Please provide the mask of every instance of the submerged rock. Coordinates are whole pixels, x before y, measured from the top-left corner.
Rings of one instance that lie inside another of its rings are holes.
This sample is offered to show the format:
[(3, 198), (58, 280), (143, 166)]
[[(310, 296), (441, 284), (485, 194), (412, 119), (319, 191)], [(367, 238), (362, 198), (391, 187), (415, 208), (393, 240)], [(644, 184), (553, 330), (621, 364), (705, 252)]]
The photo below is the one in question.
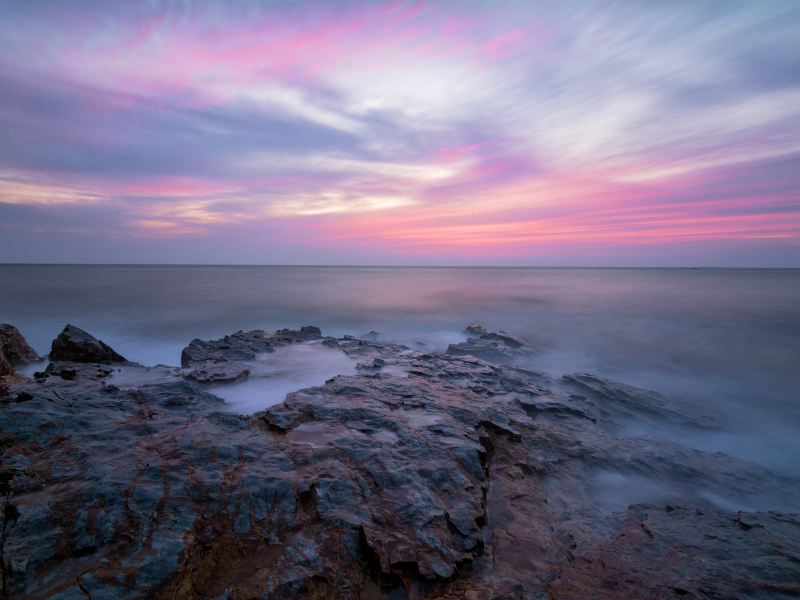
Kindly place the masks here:
[(128, 361), (106, 344), (78, 327), (68, 324), (57, 338), (53, 341), (49, 357), (53, 361), (67, 361), (81, 363), (98, 363), (103, 364), (124, 363)]
[[(323, 338), (315, 327), (295, 331), (237, 333), (215, 341), (194, 340), (184, 352), (184, 369), (69, 364), (56, 367), (60, 376), (14, 383), (0, 403), (0, 493), (4, 506), (2, 578), (5, 596), (25, 598), (438, 598), (588, 598), (757, 597), (800, 594), (800, 522), (796, 497), (800, 482), (721, 454), (704, 454), (662, 438), (625, 436), (624, 423), (634, 418), (645, 424), (666, 421), (677, 427), (713, 427), (713, 422), (697, 422), (655, 394), (584, 374), (561, 379), (468, 356), (416, 352), (403, 346), (353, 338)], [(200, 378), (187, 376), (187, 369), (243, 369), (258, 354), (286, 344), (319, 341), (358, 360), (359, 372), (289, 394), (284, 402), (252, 416), (233, 415)], [(624, 495), (611, 510), (602, 503), (609, 479), (621, 481)], [(740, 512), (723, 506), (760, 503), (789, 512)], [(639, 487), (658, 497), (643, 505)]]
[(36, 352), (27, 342), (16, 327), (8, 324), (0, 324), (0, 376), (10, 375), (14, 373), (16, 367), (23, 363), (36, 361), (40, 359)]

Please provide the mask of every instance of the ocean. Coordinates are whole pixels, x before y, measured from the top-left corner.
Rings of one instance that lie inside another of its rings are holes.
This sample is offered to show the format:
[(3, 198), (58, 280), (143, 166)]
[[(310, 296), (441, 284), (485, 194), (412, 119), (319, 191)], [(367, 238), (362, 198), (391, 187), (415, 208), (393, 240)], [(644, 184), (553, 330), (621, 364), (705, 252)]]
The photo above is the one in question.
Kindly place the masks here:
[[(720, 422), (720, 432), (675, 440), (706, 451), (722, 451), (800, 477), (800, 269), (459, 268), (222, 266), (0, 265), (0, 321), (16, 325), (40, 354), (47, 354), (50, 343), (67, 322), (77, 325), (105, 341), (129, 359), (148, 365), (179, 365), (181, 348), (194, 338), (214, 338), (241, 329), (273, 329), (317, 324), (328, 335), (379, 333), (381, 340), (397, 341), (419, 349), (444, 350), (449, 343), (464, 340), (463, 327), (472, 322), (528, 337), (543, 351), (522, 366), (557, 375), (583, 370), (660, 393), (677, 405), (686, 404)], [(320, 383), (343, 365), (336, 361), (316, 369), (317, 355), (301, 352), (293, 358), (300, 366), (283, 365), (290, 375), (274, 379), (274, 402), (292, 389)]]

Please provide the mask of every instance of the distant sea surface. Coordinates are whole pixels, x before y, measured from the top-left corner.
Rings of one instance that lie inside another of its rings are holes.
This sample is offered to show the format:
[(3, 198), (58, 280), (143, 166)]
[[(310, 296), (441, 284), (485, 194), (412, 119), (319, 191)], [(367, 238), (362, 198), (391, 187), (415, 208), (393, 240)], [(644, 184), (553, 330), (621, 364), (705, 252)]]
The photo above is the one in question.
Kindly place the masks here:
[(147, 364), (179, 365), (180, 349), (195, 337), (213, 338), (241, 329), (272, 329), (314, 324), (330, 335), (380, 333), (381, 338), (438, 351), (463, 338), (463, 326), (474, 321), (494, 330), (502, 329), (530, 338), (543, 352), (524, 366), (557, 375), (583, 370), (663, 393), (675, 404), (688, 403), (722, 423), (722, 433), (679, 441), (704, 450), (721, 450), (796, 476), (800, 474), (800, 270), (698, 269), (422, 268), (330, 267), (0, 265), (0, 321), (15, 324), (39, 352), (46, 355), (51, 341), (68, 322), (84, 328), (132, 360)]

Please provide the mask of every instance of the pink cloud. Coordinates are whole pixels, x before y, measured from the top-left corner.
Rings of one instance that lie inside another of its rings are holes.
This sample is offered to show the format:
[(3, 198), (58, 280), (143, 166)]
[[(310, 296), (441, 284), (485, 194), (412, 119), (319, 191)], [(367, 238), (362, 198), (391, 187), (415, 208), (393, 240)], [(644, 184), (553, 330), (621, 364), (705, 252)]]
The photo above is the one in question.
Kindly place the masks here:
[[(0, 61), (12, 75), (5, 84), (0, 124), (11, 132), (0, 146), (0, 202), (8, 205), (105, 204), (119, 208), (119, 229), (146, 236), (199, 236), (222, 231), (235, 241), (238, 233), (280, 222), (286, 243), (362, 249), (367, 255), (383, 252), (509, 256), (588, 244), (601, 247), (767, 239), (779, 244), (798, 242), (797, 176), (779, 162), (800, 156), (795, 127), (797, 90), (772, 72), (749, 74), (751, 90), (733, 85), (731, 39), (703, 35), (703, 16), (690, 53), (648, 17), (617, 30), (616, 11), (600, 7), (576, 13), (518, 3), (458, 7), (433, 2), (266, 5), (220, 12), (166, 7), (72, 16), (67, 27), (58, 22), (70, 10), (41, 17), (27, 35), (9, 36), (11, 50)], [(719, 58), (718, 75), (697, 67)], [(760, 88), (761, 78), (777, 78)]]

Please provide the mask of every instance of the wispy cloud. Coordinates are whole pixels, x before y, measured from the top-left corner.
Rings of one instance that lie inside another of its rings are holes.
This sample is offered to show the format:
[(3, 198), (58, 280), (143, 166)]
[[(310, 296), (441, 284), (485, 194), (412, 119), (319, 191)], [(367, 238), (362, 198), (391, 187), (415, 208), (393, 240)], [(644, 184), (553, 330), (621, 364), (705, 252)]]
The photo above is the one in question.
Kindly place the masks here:
[[(18, 239), (8, 259), (46, 259), (39, 244), (26, 246), (24, 232), (42, 228), (42, 210), (61, 215), (46, 227), (74, 235), (105, 235), (117, 239), (228, 239), (224, 260), (269, 261), (275, 248), (313, 247), (328, 257), (403, 257), (432, 263), (445, 254), (469, 261), (485, 255), (531, 257), (578, 251), (622, 260), (610, 247), (636, 247), (645, 254), (653, 244), (681, 248), (698, 243), (698, 261), (708, 244), (771, 244), (775, 257), (800, 256), (800, 115), (800, 62), (795, 48), (800, 8), (795, 4), (768, 0), (758, 3), (457, 3), (396, 2), (300, 3), (6, 3), (0, 9), (0, 220), (7, 218), (2, 230)], [(257, 247), (241, 241), (260, 229), (282, 232)]]

